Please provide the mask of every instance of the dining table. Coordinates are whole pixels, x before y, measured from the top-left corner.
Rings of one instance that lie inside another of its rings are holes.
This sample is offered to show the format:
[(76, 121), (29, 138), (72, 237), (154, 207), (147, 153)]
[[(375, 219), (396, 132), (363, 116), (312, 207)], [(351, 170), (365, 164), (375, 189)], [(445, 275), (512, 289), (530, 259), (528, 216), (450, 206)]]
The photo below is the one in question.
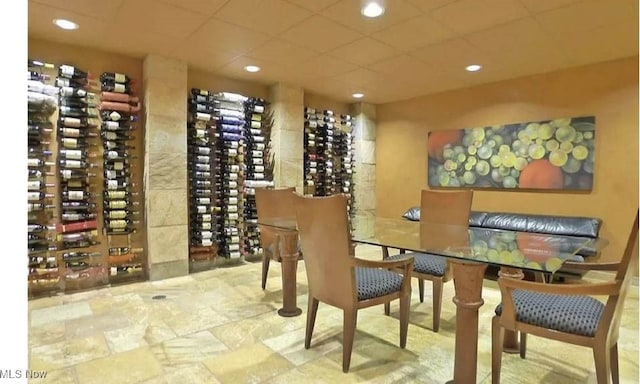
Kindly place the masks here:
[[(453, 300), (456, 306), (455, 346), (453, 376), (451, 383), (475, 383), (477, 370), (478, 320), (478, 310), (483, 304), (482, 291), (486, 268), (491, 264), (500, 268), (499, 277), (522, 279), (525, 271), (554, 275), (566, 261), (571, 260), (585, 248), (598, 254), (609, 242), (603, 238), (587, 239), (578, 237), (475, 227), (411, 221), (402, 218), (388, 218), (369, 216), (355, 221), (351, 238), (354, 243), (365, 244), (434, 255), (446, 258), (452, 270), (455, 294)], [(296, 306), (296, 274), (298, 255), (298, 237), (295, 219), (270, 218), (258, 220), (259, 224), (271, 227), (280, 232), (282, 259), (283, 307), (280, 311), (286, 314), (300, 314), (301, 310)], [(505, 347), (512, 351), (517, 350), (517, 335), (505, 336)]]

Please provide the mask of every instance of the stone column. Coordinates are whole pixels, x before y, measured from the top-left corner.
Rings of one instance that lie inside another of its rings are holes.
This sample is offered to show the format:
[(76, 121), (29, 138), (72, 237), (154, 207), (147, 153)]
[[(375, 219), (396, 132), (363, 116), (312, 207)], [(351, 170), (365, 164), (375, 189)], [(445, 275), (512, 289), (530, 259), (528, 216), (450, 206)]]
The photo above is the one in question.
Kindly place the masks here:
[(189, 274), (188, 239), (188, 195), (187, 172), (187, 66), (186, 62), (166, 58), (156, 55), (149, 55), (144, 59), (143, 68), (146, 131), (145, 144), (145, 167), (144, 182), (148, 263), (150, 280), (157, 280)]
[(376, 158), (375, 154), (376, 138), (376, 109), (375, 105), (366, 103), (359, 103), (351, 105), (351, 114), (355, 119), (355, 124), (352, 133), (354, 137), (355, 145), (355, 173), (353, 178), (354, 186), (354, 207), (355, 211), (354, 222), (355, 233), (360, 235), (372, 232), (374, 228), (368, 228), (364, 226), (363, 218), (375, 216), (376, 210)]
[(273, 113), (274, 124), (272, 130), (272, 150), (275, 155), (274, 182), (276, 187), (295, 187), (297, 192), (303, 193), (303, 141), (304, 119), (304, 92), (302, 88), (281, 83), (277, 83), (269, 88), (269, 99)]

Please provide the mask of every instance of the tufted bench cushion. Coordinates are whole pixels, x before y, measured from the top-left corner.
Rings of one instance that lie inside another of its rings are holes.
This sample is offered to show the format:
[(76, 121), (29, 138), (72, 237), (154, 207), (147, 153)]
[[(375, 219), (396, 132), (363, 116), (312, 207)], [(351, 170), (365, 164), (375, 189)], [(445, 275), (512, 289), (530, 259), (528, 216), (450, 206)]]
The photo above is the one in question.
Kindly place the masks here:
[[(568, 333), (585, 336), (593, 337), (604, 309), (603, 303), (589, 296), (570, 296), (538, 293), (521, 290), (513, 290), (513, 297), (516, 310), (516, 320), (520, 322)], [(496, 315), (500, 316), (502, 312), (502, 303), (495, 308)]]
[(400, 291), (403, 277), (397, 273), (387, 270), (375, 268), (359, 267), (355, 267), (355, 273), (357, 292), (358, 301), (379, 297), (398, 291)]
[[(473, 211), (470, 216), (469, 222), (469, 226), (491, 229), (500, 229), (524, 232), (591, 238), (597, 238), (602, 224), (602, 220), (598, 218), (543, 215), (510, 213), (496, 212)], [(404, 218), (414, 221), (420, 221), (420, 207), (410, 207), (403, 215)], [(593, 256), (597, 254), (594, 249), (587, 248), (582, 249), (581, 254), (576, 257), (576, 261), (583, 261), (582, 256)]]

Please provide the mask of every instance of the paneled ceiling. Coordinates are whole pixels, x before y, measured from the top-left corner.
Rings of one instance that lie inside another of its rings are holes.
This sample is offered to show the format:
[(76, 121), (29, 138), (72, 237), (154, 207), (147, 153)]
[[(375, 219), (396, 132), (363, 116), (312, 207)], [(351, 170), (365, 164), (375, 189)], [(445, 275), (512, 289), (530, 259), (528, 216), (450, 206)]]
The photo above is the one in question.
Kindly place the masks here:
[[(360, 15), (361, 0), (28, 0), (28, 29), (30, 37), (91, 47), (102, 50), (138, 57), (153, 53), (187, 61), (191, 67), (233, 78), (269, 84), (283, 82), (301, 86), (308, 90), (343, 101), (353, 101), (351, 93), (362, 92), (367, 102), (382, 103), (565, 68), (638, 55), (638, 0), (387, 0), (387, 10), (381, 18), (367, 19)], [(77, 31), (62, 31), (51, 22), (55, 18), (71, 19), (81, 25)], [(243, 67), (249, 64), (259, 65), (263, 70), (257, 73), (244, 72)], [(463, 69), (470, 64), (481, 64), (483, 69), (473, 74)]]

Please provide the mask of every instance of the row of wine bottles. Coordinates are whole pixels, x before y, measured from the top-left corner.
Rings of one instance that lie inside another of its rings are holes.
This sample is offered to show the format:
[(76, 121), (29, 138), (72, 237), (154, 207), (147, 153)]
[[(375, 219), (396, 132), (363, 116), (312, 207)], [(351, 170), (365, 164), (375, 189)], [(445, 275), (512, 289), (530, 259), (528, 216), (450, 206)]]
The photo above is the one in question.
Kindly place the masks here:
[(331, 110), (319, 110), (305, 106), (304, 113), (305, 117), (304, 130), (304, 193), (313, 196), (326, 196), (338, 193), (344, 193), (350, 198), (348, 207), (353, 213), (353, 183), (354, 161), (354, 146), (352, 133), (353, 117), (345, 114), (337, 115)]
[[(213, 92), (193, 88), (189, 100), (189, 124), (188, 128), (189, 160), (189, 187), (191, 199), (190, 207), (191, 259), (192, 263), (218, 255), (227, 258), (238, 258), (249, 253), (260, 253), (253, 188), (257, 185), (272, 185), (272, 171), (269, 145), (271, 124), (271, 116), (268, 112), (268, 104), (265, 100), (227, 92)], [(204, 247), (212, 247), (207, 253), (203, 251)]]
[[(140, 239), (131, 239), (132, 228), (142, 220), (138, 201), (130, 201), (141, 194), (128, 167), (136, 160), (135, 147), (127, 142), (129, 125), (138, 119), (132, 112), (140, 109), (140, 103), (134, 96), (117, 93), (131, 89), (132, 81), (122, 74), (103, 72), (98, 83), (93, 74), (76, 66), (64, 64), (58, 67), (29, 59), (29, 116), (28, 123), (29, 163), (28, 199), (29, 209), (29, 272), (36, 277), (30, 279), (30, 293), (37, 290), (46, 293), (57, 290), (84, 289), (120, 281), (120, 277), (133, 275), (144, 279), (144, 253), (141, 247), (132, 248)], [(137, 249), (125, 260), (117, 260), (110, 256), (114, 249)], [(118, 241), (113, 238), (115, 233), (128, 235)], [(109, 99), (104, 96), (110, 92), (118, 95)], [(47, 97), (33, 96), (38, 91)], [(126, 107), (116, 103), (126, 101)], [(127, 85), (122, 88), (120, 81), (124, 81)]]
[(27, 186), (28, 220), (27, 234), (28, 238), (28, 284), (29, 294), (33, 295), (42, 292), (53, 292), (61, 290), (60, 265), (55, 253), (58, 247), (55, 229), (52, 218), (52, 211), (55, 207), (52, 200), (56, 184), (51, 182), (50, 177), (56, 175), (48, 169), (56, 164), (47, 160), (52, 154), (50, 147), (51, 143), (46, 136), (48, 132), (40, 128), (39, 122), (48, 122), (55, 114), (57, 107), (58, 88), (50, 84), (50, 77), (41, 71), (45, 68), (52, 70), (56, 69), (53, 65), (42, 63), (36, 67), (29, 59), (28, 70), (28, 99), (28, 182)]

